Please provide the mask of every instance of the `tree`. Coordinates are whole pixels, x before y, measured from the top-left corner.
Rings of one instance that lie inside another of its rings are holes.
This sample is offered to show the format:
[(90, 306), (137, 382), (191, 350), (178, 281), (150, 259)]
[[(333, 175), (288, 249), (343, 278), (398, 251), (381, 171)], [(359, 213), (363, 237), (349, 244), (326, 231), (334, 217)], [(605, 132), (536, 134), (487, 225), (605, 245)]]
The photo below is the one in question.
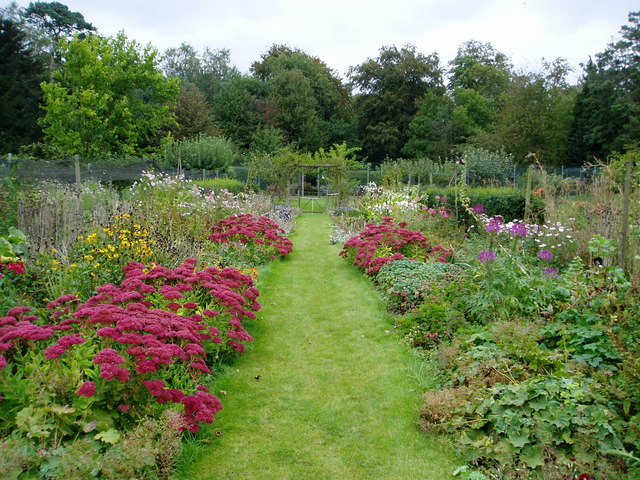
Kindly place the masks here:
[(251, 68), (254, 76), (265, 83), (269, 91), (267, 103), (273, 112), (274, 124), (282, 130), (288, 141), (292, 142), (305, 151), (314, 151), (320, 147), (325, 147), (353, 136), (349, 91), (335, 73), (320, 60), (300, 50), (281, 45), (272, 45), (268, 51), (261, 56), (261, 61), (253, 63)]
[(402, 153), (412, 158), (431, 158), (446, 157), (450, 154), (454, 144), (454, 134), (452, 130), (452, 118), (455, 106), (452, 99), (445, 95), (438, 95), (432, 91), (428, 91), (423, 97), (418, 111), (411, 121), (408, 127), (408, 140), (402, 149)]
[(514, 76), (502, 99), (502, 106), (496, 116), (494, 129), (489, 133), (477, 135), (474, 140), (478, 145), (493, 151), (503, 147), (516, 158), (517, 162), (523, 162), (529, 153), (535, 153), (542, 162), (549, 165), (562, 165), (567, 163), (567, 147), (572, 117), (572, 111), (576, 89), (566, 82), (566, 77), (571, 70), (565, 60), (557, 59), (552, 62), (543, 62), (543, 70), (538, 73), (522, 73)]
[(158, 67), (158, 53), (150, 44), (143, 49), (134, 41), (129, 42), (123, 32), (115, 37), (105, 38), (94, 36), (83, 39), (76, 37), (69, 41), (61, 40), (60, 52), (64, 61), (55, 74), (56, 83), (50, 84), (43, 83), (45, 117), (41, 120), (46, 136), (56, 145), (89, 158), (101, 152), (119, 154), (142, 154), (154, 149), (154, 133), (175, 124), (175, 116), (172, 112), (179, 92), (178, 79), (165, 79)]
[(273, 109), (267, 103), (267, 85), (262, 81), (256, 78), (247, 76), (241, 76), (233, 79), (221, 87), (214, 99), (212, 105), (215, 126), (227, 137), (231, 139), (240, 147), (246, 149), (252, 144), (254, 135), (261, 125), (275, 125)]
[(37, 120), (41, 115), (39, 104), (42, 98), (42, 92), (39, 87), (40, 82), (45, 78), (43, 65), (33, 55), (30, 49), (26, 44), (26, 37), (17, 24), (7, 19), (0, 18), (0, 106), (0, 152), (14, 152), (22, 145), (36, 141), (42, 136), (42, 132), (38, 125)]
[(299, 69), (283, 70), (276, 73), (271, 80), (269, 87), (270, 92), (266, 102), (274, 109), (275, 125), (284, 132), (286, 141), (295, 145), (300, 149), (307, 151), (312, 151), (324, 145), (328, 139), (322, 127), (322, 122), (317, 112), (317, 101), (313, 94), (313, 90), (309, 81)]
[(177, 125), (171, 129), (172, 136), (176, 139), (190, 138), (194, 138), (201, 134), (214, 135), (216, 132), (212, 117), (212, 109), (205, 96), (197, 87), (189, 84), (181, 84), (176, 106), (174, 111), (176, 116)]
[(413, 45), (406, 45), (400, 49), (394, 47), (381, 47), (379, 56), (375, 59), (369, 59), (364, 63), (350, 69), (348, 75), (358, 92), (354, 99), (354, 107), (356, 112), (358, 133), (362, 141), (363, 154), (376, 164), (388, 156), (397, 158), (408, 138), (408, 127), (419, 106), (419, 102), (430, 89), (436, 93), (444, 91), (442, 72), (437, 54), (433, 53), (427, 56), (420, 54)]
[(494, 104), (497, 110), (502, 93), (506, 90), (510, 80), (512, 67), (508, 57), (494, 48), (490, 43), (484, 43), (473, 40), (469, 40), (461, 45), (458, 49), (456, 57), (450, 63), (449, 76), (450, 80), (449, 85), (450, 90), (465, 89), (475, 91)]
[(304, 153), (299, 153), (289, 148), (283, 148), (274, 154), (267, 154), (259, 153), (253, 155), (250, 161), (250, 172), (253, 177), (260, 177), (268, 182), (272, 182), (273, 187), (272, 194), (272, 198), (278, 198), (285, 201), (282, 203), (289, 204), (290, 192), (289, 186), (295, 178), (299, 171), (299, 164), (309, 164), (309, 155)]
[(615, 151), (622, 152), (640, 137), (640, 53), (640, 12), (629, 12), (629, 24), (621, 27), (621, 39), (608, 45), (604, 52), (597, 54), (595, 61), (590, 60), (585, 66), (585, 74), (582, 88), (577, 97), (571, 134), (570, 156), (574, 163), (581, 164), (594, 157), (604, 161)]
[(58, 45), (61, 39), (70, 37), (71, 35), (86, 33), (97, 30), (93, 26), (85, 20), (83, 15), (78, 12), (73, 12), (64, 4), (57, 2), (32, 2), (26, 10), (25, 15), (26, 20), (31, 23), (42, 29), (49, 35), (51, 40), (50, 49), (50, 64), (49, 68), (50, 80), (53, 83), (54, 75), (56, 54), (58, 51)]
[(162, 61), (162, 68), (167, 77), (180, 79), (183, 84), (189, 84), (196, 87), (204, 93), (209, 103), (213, 104), (216, 96), (224, 85), (240, 76), (240, 72), (230, 64), (230, 52), (226, 49), (212, 50), (207, 47), (199, 54), (189, 43), (182, 43), (180, 47), (166, 49)]

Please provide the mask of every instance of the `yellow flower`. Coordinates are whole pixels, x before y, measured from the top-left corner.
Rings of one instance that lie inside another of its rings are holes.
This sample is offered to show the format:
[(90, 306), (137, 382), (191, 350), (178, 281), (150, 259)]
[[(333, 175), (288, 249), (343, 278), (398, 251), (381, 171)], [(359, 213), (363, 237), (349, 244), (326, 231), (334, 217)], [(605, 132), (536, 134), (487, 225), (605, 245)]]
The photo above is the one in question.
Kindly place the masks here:
[(96, 268), (100, 267), (101, 264), (99, 263), (95, 263), (94, 266), (94, 268)]
[(94, 256), (92, 255), (86, 255), (85, 254), (84, 259), (88, 261), (92, 261), (94, 258)]
[(141, 225), (137, 224), (135, 224), (132, 226), (136, 229), (141, 229)]
[(54, 248), (52, 248), (51, 251), (52, 254), (55, 254), (59, 252)]
[(71, 270), (72, 269), (77, 267), (77, 264), (76, 263), (72, 263), (70, 266)]
[(53, 262), (52, 263), (55, 265), (59, 265), (61, 263), (57, 260), (55, 259), (51, 261)]
[(109, 244), (105, 247), (107, 247), (108, 251), (113, 252), (116, 250), (114, 246), (110, 244)]
[(119, 257), (119, 252), (118, 254), (117, 252), (113, 254), (113, 257), (114, 259)]

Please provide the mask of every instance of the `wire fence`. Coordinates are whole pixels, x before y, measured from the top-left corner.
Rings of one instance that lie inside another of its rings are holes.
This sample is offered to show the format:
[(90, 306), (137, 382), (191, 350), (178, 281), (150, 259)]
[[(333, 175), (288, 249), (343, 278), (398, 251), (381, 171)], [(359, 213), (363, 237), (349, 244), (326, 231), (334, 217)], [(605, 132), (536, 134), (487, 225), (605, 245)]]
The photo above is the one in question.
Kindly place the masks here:
[[(0, 159), (0, 178), (13, 177), (31, 181), (54, 180), (66, 183), (73, 183), (79, 181), (93, 181), (106, 183), (128, 185), (139, 179), (143, 172), (151, 170), (168, 174), (182, 174), (185, 178), (194, 180), (221, 177), (233, 178), (244, 183), (249, 180), (250, 169), (247, 165), (234, 166), (226, 172), (218, 172), (203, 170), (183, 170), (179, 172), (175, 169), (161, 164), (154, 159), (143, 160), (123, 165), (111, 165), (81, 161), (75, 163), (73, 158), (52, 161), (21, 159), (6, 157)], [(467, 168), (465, 182), (470, 185), (525, 187), (528, 166), (515, 166), (510, 171), (496, 171)], [(405, 172), (398, 175), (395, 179), (398, 183), (427, 186), (442, 187), (453, 184), (456, 173), (455, 167), (451, 165), (441, 165), (431, 171), (409, 174)], [(554, 176), (559, 179), (570, 179), (589, 182), (600, 170), (596, 167), (589, 168), (573, 167), (545, 167), (546, 173)], [(354, 185), (365, 185), (372, 182), (379, 184), (383, 183), (387, 174), (383, 167), (349, 171), (349, 178)], [(316, 184), (319, 177), (315, 172), (305, 175), (306, 190), (318, 190)], [(268, 182), (260, 178), (252, 178), (252, 182), (263, 189), (268, 187)], [(320, 187), (319, 192), (328, 191)]]

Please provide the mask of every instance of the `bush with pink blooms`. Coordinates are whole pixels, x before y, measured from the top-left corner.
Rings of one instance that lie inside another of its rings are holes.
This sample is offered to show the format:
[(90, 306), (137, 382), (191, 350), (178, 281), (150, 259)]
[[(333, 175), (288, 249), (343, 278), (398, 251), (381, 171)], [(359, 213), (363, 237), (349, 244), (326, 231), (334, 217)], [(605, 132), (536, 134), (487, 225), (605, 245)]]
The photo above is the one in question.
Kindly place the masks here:
[(345, 243), (340, 255), (370, 275), (376, 275), (383, 266), (388, 263), (405, 258), (414, 260), (427, 261), (447, 262), (452, 255), (452, 251), (440, 245), (432, 246), (426, 237), (420, 232), (407, 229), (407, 224), (403, 222), (396, 225), (392, 217), (385, 217), (380, 224), (369, 223), (364, 230), (352, 237)]
[(245, 350), (245, 342), (253, 340), (242, 324), (260, 308), (252, 277), (232, 268), (207, 267), (197, 270), (195, 259), (188, 259), (174, 270), (158, 266), (149, 269), (134, 261), (126, 266), (124, 281), (118, 286), (108, 284), (98, 288), (97, 294), (82, 303), (73, 295), (66, 295), (48, 303), (45, 312), (31, 312), (28, 307), (13, 307), (0, 320), (0, 395), (0, 432), (14, 431), (32, 439), (34, 448), (56, 448), (66, 439), (84, 435), (109, 445), (117, 442), (122, 434), (146, 417), (159, 418), (164, 410), (174, 410), (174, 426), (179, 430), (197, 431), (201, 423), (212, 423), (222, 404), (204, 385), (213, 365), (223, 357)]
[(284, 235), (284, 231), (276, 222), (265, 216), (256, 217), (250, 214), (241, 214), (220, 220), (212, 227), (209, 239), (220, 258), (221, 263), (228, 264), (261, 265), (280, 256), (284, 256), (290, 253), (293, 247), (292, 242)]

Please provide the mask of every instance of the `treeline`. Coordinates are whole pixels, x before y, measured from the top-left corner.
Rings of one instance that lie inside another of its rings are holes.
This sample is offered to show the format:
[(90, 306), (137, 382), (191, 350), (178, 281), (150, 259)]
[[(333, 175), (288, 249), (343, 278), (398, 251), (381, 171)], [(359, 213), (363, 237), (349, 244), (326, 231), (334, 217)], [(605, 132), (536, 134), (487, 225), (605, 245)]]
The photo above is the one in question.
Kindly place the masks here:
[(144, 47), (122, 34), (105, 38), (80, 14), (57, 2), (34, 2), (23, 8), (14, 3), (0, 11), (0, 152), (45, 157), (75, 153), (91, 158), (107, 155), (142, 156), (172, 151), (192, 141), (229, 156), (229, 151), (274, 153), (284, 147), (309, 154), (341, 143), (359, 149), (359, 158), (378, 165), (386, 159), (446, 159), (471, 147), (492, 151), (503, 150), (523, 164), (531, 152), (546, 165), (579, 165), (595, 160), (607, 161), (611, 154), (635, 147), (640, 133), (640, 12), (630, 12), (628, 24), (620, 29), (620, 38), (586, 61), (580, 81), (573, 85), (568, 80), (572, 70), (565, 60), (542, 61), (539, 72), (516, 70), (508, 57), (490, 44), (472, 40), (462, 43), (452, 61), (444, 65), (436, 52), (424, 54), (411, 45), (382, 47), (377, 57), (350, 68), (344, 80), (322, 60), (290, 46), (273, 44), (244, 74), (231, 64), (228, 49), (198, 51), (186, 42), (161, 54), (151, 45)]

